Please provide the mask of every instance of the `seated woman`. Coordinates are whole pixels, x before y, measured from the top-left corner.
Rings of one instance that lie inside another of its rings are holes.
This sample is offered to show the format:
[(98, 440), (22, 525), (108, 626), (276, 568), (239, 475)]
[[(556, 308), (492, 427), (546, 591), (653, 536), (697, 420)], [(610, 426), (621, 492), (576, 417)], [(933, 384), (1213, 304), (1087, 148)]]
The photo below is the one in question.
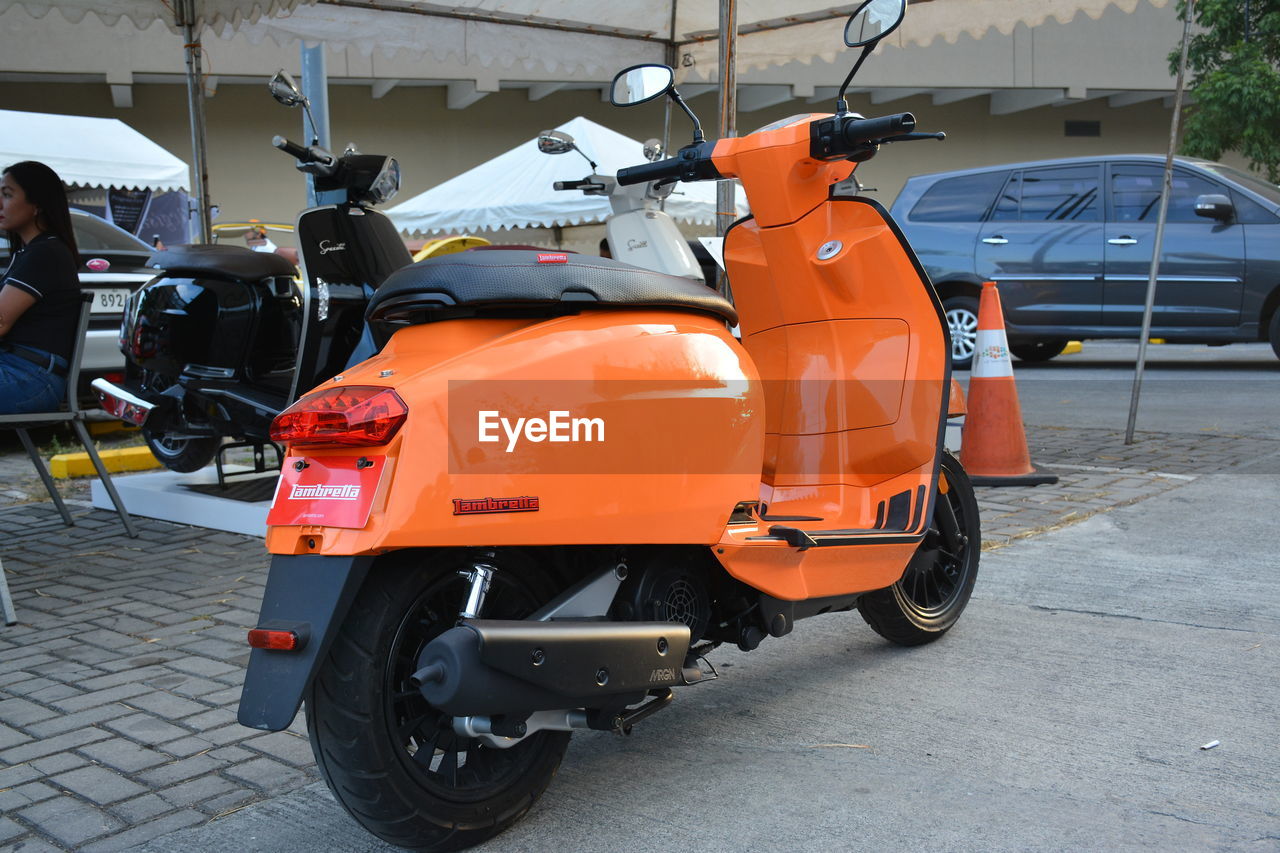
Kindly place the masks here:
[(8, 268), (0, 278), (0, 414), (56, 411), (65, 397), (68, 362), (72, 352), (80, 307), (79, 259), (65, 189), (59, 176), (45, 164), (24, 160), (5, 169), (0, 184), (0, 228), (7, 232), (11, 257)]

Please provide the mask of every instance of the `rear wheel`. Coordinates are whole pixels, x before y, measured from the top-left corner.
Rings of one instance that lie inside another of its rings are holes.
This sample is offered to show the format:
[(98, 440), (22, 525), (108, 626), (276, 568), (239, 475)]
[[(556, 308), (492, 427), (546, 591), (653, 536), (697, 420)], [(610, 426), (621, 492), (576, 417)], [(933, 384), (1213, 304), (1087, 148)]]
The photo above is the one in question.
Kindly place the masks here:
[[(145, 429), (141, 431), (152, 454), (167, 468), (178, 473), (188, 473), (196, 471), (208, 465), (214, 458), (223, 440), (218, 436), (198, 437), (181, 437), (165, 432)], [(144, 389), (153, 392), (161, 392), (172, 385), (173, 381), (170, 377), (148, 370), (142, 370), (139, 377)]]
[(175, 472), (184, 473), (194, 472), (208, 465), (213, 459), (221, 443), (221, 438), (214, 437), (179, 438), (166, 433), (160, 433), (144, 430), (143, 435), (153, 455), (166, 467)]
[(970, 296), (952, 296), (943, 301), (943, 307), (950, 332), (951, 344), (952, 368), (956, 370), (967, 370), (971, 367), (976, 346), (978, 315), (978, 300)]
[(1050, 360), (1063, 352), (1068, 342), (1066, 339), (1033, 339), (1035, 340), (1011, 341), (1009, 345), (1010, 352), (1021, 360), (1031, 362), (1042, 362)]
[[(335, 797), (362, 826), (388, 843), (416, 850), (443, 851), (471, 847), (497, 834), (520, 818), (547, 787), (568, 746), (569, 733), (542, 730), (508, 749), (498, 749), (454, 734), (451, 717), (433, 708), (409, 682), (425, 644), (455, 625), (469, 583), (458, 572), (471, 564), (460, 551), (428, 557), (410, 553), (383, 560), (367, 579), (307, 696), (307, 727), (319, 769)], [(485, 619), (521, 619), (550, 597), (546, 576), (530, 561), (509, 556), (486, 560), (497, 567), (483, 610)], [(409, 562), (413, 558), (434, 560), (430, 565)]]
[(1280, 359), (1280, 306), (1276, 310), (1273, 314), (1269, 326), (1269, 340), (1274, 353)]
[(858, 608), (865, 621), (880, 635), (896, 644), (908, 646), (925, 644), (940, 638), (956, 623), (967, 604), (975, 584), (981, 547), (981, 535), (977, 502), (969, 479), (955, 458), (943, 453), (939, 486), (946, 486), (946, 492), (937, 494), (930, 528), (903, 577), (891, 587), (865, 594), (859, 599)]

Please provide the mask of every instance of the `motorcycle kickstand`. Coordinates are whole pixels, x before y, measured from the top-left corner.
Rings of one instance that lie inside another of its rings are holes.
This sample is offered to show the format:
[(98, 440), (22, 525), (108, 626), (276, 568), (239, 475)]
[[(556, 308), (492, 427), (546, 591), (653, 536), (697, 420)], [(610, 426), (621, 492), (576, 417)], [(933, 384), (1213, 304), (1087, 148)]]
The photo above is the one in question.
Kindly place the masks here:
[(674, 700), (674, 692), (669, 688), (664, 688), (656, 693), (652, 699), (634, 710), (614, 716), (611, 730), (616, 734), (624, 736), (631, 735), (633, 727), (641, 721), (668, 706)]

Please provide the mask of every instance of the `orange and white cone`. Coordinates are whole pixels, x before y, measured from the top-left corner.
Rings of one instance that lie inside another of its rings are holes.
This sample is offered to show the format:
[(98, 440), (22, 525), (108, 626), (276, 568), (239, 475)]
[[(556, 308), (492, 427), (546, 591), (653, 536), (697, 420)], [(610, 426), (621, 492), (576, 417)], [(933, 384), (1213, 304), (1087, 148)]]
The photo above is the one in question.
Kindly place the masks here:
[(960, 460), (974, 485), (1001, 486), (1051, 484), (1057, 482), (1057, 476), (1035, 468), (1030, 461), (998, 291), (994, 282), (984, 282), (980, 299), (975, 350), (971, 371)]

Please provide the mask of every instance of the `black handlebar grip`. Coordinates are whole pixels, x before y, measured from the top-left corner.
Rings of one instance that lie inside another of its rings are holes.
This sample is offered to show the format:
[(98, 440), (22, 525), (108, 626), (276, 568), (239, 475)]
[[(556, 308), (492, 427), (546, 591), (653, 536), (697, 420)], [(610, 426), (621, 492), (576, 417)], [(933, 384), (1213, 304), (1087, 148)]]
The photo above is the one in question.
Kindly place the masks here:
[(554, 182), (553, 189), (557, 191), (568, 190), (575, 190), (580, 189), (591, 184), (589, 180), (559, 181)]
[(678, 157), (654, 162), (628, 167), (619, 170), (617, 174), (617, 182), (621, 185), (630, 185), (668, 178), (673, 179), (680, 179), (689, 164)]
[(301, 161), (311, 161), (313, 158), (307, 148), (292, 142), (282, 136), (276, 135), (272, 141), (273, 146)]
[(909, 112), (869, 119), (856, 119), (848, 122), (843, 129), (843, 135), (846, 143), (853, 145), (873, 140), (910, 132), (914, 129), (916, 123), (914, 115)]

